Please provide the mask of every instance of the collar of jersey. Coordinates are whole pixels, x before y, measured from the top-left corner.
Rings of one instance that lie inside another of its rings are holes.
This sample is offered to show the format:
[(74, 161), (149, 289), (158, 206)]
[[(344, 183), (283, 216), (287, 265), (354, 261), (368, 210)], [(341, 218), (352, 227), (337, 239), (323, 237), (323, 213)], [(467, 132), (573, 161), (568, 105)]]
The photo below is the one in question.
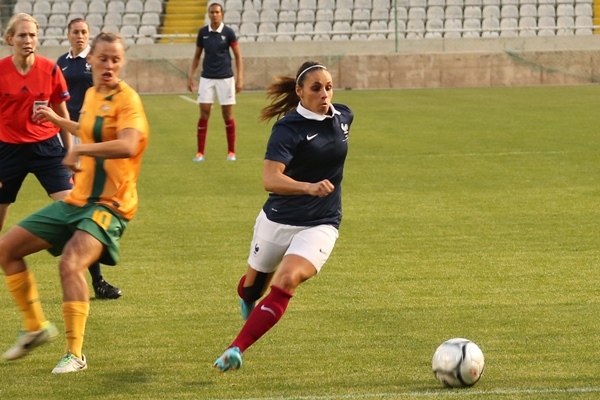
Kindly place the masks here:
[(333, 104), (330, 104), (331, 115), (327, 114), (323, 115), (315, 113), (303, 107), (300, 102), (297, 107), (297, 112), (302, 116), (307, 119), (322, 121), (328, 118), (332, 118), (336, 115), (342, 114), (334, 108)]
[(70, 49), (66, 57), (66, 58), (86, 58), (89, 53), (91, 49), (90, 45), (88, 45), (86, 49), (84, 49), (81, 53), (74, 57), (73, 57), (72, 52), (72, 50)]
[(224, 24), (222, 21), (220, 25), (216, 30), (214, 30), (211, 28), (211, 24), (208, 24), (208, 28), (209, 32), (216, 32), (221, 33), (223, 29), (224, 25)]

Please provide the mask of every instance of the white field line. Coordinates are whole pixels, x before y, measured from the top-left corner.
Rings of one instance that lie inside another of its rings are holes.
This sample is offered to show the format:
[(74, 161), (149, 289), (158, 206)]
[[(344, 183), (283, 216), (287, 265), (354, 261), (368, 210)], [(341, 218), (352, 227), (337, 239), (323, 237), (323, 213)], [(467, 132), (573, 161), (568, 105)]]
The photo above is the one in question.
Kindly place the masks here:
[(392, 393), (372, 393), (356, 394), (313, 396), (266, 397), (255, 398), (217, 399), (209, 399), (212, 400), (330, 400), (343, 399), (348, 400), (378, 398), (408, 398), (412, 397), (445, 398), (456, 397), (463, 398), (467, 396), (484, 396), (522, 394), (538, 394), (542, 395), (547, 394), (567, 394), (590, 393), (600, 393), (600, 387), (584, 387), (582, 388), (571, 388), (561, 389), (557, 388), (553, 389), (507, 389), (485, 390), (475, 390), (463, 389), (443, 391), (404, 392)]
[(178, 96), (184, 100), (191, 102), (195, 104), (197, 104), (197, 101), (196, 100), (183, 95)]

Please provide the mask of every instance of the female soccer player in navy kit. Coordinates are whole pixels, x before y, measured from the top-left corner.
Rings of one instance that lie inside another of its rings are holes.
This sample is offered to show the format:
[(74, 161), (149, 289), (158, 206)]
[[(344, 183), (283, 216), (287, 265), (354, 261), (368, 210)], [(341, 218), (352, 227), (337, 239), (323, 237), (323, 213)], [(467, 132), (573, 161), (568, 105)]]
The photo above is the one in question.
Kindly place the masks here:
[[(91, 65), (87, 61), (87, 57), (90, 51), (89, 39), (90, 35), (90, 31), (88, 23), (83, 18), (77, 18), (70, 21), (67, 26), (68, 32), (68, 37), (71, 47), (69, 51), (58, 58), (57, 63), (62, 71), (68, 86), (71, 97), (67, 102), (67, 107), (71, 121), (79, 121), (79, 113), (82, 106), (86, 91), (93, 85)], [(90, 266), (89, 271), (92, 278), (92, 284), (96, 299), (116, 299), (122, 296), (122, 291), (105, 281), (102, 276), (100, 264), (96, 262)], [(73, 140), (78, 140), (75, 136)]]
[[(349, 130), (353, 120), (353, 113), (346, 105), (331, 103), (333, 92), (332, 78), (326, 67), (316, 61), (308, 61), (300, 67), (295, 78), (281, 76), (267, 88), (268, 97), (272, 99), (271, 104), (261, 111), (261, 120), (283, 116), (274, 125), (268, 142), (263, 169), (263, 185), (269, 196), (257, 218), (250, 248), (247, 271), (238, 284), (242, 316), (246, 321), (241, 331), (225, 352), (215, 361), (214, 366), (221, 372), (238, 369), (242, 364), (242, 353), (275, 325), (283, 315), (297, 287), (318, 273), (331, 253), (335, 244), (342, 215), (341, 206), (341, 184), (348, 147)], [(270, 285), (271, 290), (268, 295), (254, 307)]]

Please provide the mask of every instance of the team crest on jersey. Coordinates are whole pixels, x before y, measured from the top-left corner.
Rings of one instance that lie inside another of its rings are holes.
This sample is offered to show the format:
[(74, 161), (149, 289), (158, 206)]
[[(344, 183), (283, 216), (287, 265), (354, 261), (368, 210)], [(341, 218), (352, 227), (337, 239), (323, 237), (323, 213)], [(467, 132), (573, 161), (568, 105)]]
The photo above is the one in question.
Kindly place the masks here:
[(107, 104), (103, 104), (100, 108), (102, 112), (106, 112), (105, 113), (109, 111), (110, 109), (110, 108)]
[(222, 41), (225, 41), (226, 40), (226, 36), (222, 35), (221, 34)]
[(91, 73), (91, 65), (86, 62), (85, 67), (85, 73)]
[(349, 132), (349, 127), (347, 123), (341, 123), (341, 125), (340, 126), (343, 132), (344, 136), (344, 141), (348, 140)]

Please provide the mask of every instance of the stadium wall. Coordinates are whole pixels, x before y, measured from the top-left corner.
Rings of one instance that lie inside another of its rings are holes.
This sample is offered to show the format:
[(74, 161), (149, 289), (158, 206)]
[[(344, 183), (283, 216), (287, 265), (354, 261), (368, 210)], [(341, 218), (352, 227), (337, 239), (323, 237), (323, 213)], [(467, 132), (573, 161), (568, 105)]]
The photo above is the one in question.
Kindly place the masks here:
[[(599, 83), (600, 79), (600, 35), (585, 36), (556, 36), (550, 37), (433, 39), (369, 41), (261, 42), (240, 42), (244, 63), (244, 90), (262, 90), (277, 75), (293, 75), (304, 60), (317, 59), (327, 65), (338, 88), (362, 89), (522, 86)], [(128, 62), (122, 77), (141, 93), (183, 93), (187, 91), (187, 75), (195, 45), (185, 44), (132, 45), (127, 51)], [(65, 47), (40, 47), (38, 53), (54, 59), (66, 51)], [(0, 52), (2, 56), (10, 55), (11, 48), (2, 45)]]

